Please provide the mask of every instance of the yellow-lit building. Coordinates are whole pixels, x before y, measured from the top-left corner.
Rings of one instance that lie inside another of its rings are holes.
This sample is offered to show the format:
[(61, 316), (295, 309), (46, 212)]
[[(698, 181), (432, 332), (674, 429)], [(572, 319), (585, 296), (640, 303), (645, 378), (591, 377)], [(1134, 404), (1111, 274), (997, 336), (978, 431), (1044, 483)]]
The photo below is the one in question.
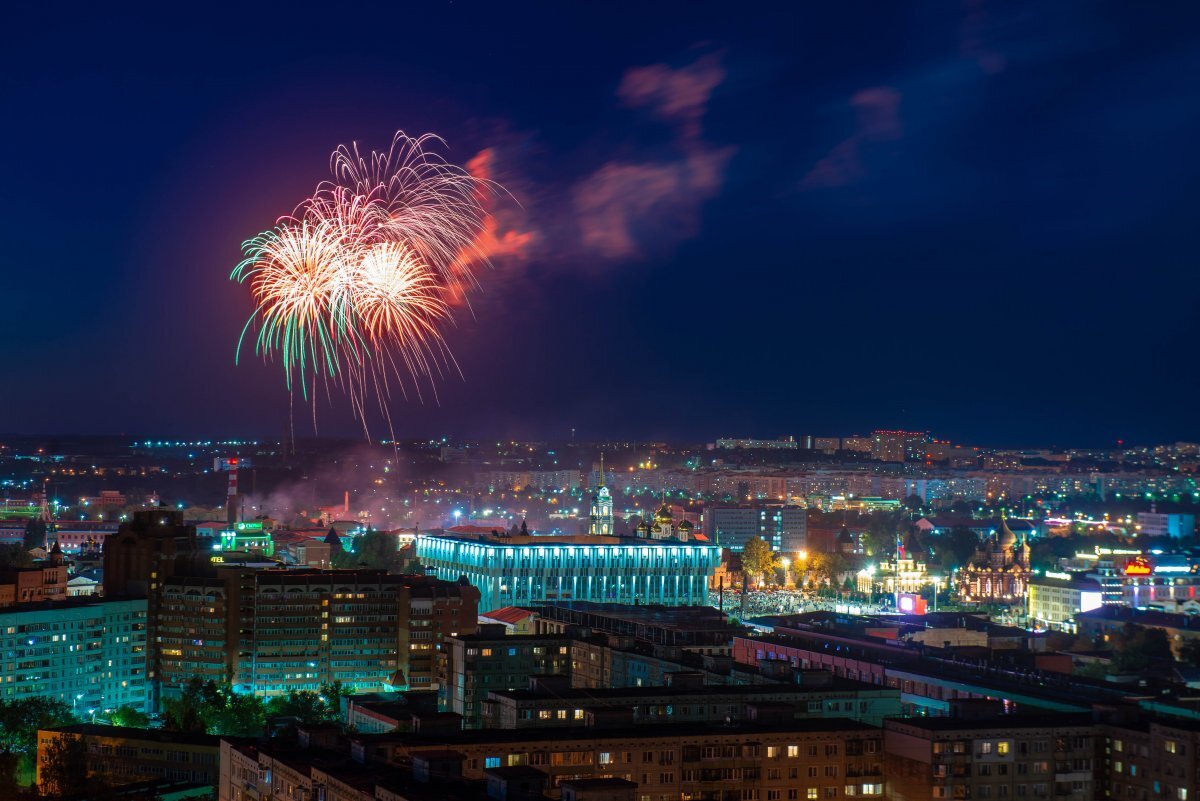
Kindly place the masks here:
[(220, 737), (155, 729), (145, 729), (93, 724), (78, 724), (38, 731), (37, 782), (41, 784), (41, 772), (48, 758), (48, 749), (55, 740), (65, 738), (82, 739), (87, 747), (87, 769), (89, 774), (98, 776), (114, 786), (150, 780), (163, 780), (216, 786), (219, 774)]

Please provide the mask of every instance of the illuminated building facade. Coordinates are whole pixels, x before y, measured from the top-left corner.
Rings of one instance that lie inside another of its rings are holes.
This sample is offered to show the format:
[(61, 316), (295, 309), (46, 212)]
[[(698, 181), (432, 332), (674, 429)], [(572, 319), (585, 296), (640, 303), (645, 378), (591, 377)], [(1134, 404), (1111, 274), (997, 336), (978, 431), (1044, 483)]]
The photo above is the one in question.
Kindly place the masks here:
[(1104, 589), (1097, 580), (1078, 574), (1048, 572), (1042, 576), (1031, 577), (1028, 588), (1028, 614), (1029, 624), (1036, 627), (1071, 632), (1075, 630), (1074, 618), (1077, 614), (1098, 608), (1103, 605)]
[(231, 527), (220, 531), (219, 539), (213, 546), (213, 550), (253, 553), (269, 557), (274, 555), (274, 545), (270, 531), (265, 528), (263, 521), (238, 521)]
[(1025, 599), (1030, 575), (1030, 548), (1027, 542), (1019, 542), (1002, 516), (999, 531), (983, 541), (971, 560), (958, 573), (957, 586), (960, 599), (966, 602), (999, 603), (1011, 603)]
[(603, 455), (601, 459), (598, 487), (592, 499), (589, 521), (589, 534), (595, 536), (610, 536), (614, 534), (613, 501), (609, 490), (605, 483), (603, 461)]
[(147, 603), (145, 599), (119, 600), (65, 600), (58, 603), (17, 606), (0, 611), (0, 655), (5, 679), (1, 697), (7, 701), (35, 698), (52, 698), (63, 702), (80, 716), (92, 709), (97, 716), (123, 705), (144, 708), (146, 691)]
[(229, 676), (235, 691), (270, 697), (300, 690), (319, 691), (323, 684), (339, 680), (352, 693), (411, 688), (436, 689), (436, 655), (445, 636), (475, 630), (479, 594), (471, 586), (420, 576), (389, 575), (381, 570), (256, 569), (226, 565), (207, 576), (178, 576), (167, 579), (162, 586), (154, 665), (163, 696), (179, 692), (193, 676), (220, 681)]
[(899, 593), (917, 593), (935, 582), (930, 577), (925, 563), (912, 558), (901, 558), (882, 562), (877, 566), (872, 566), (859, 571), (856, 577), (857, 591), (864, 593), (881, 592), (890, 594)]
[(549, 601), (583, 600), (635, 604), (693, 605), (706, 603), (708, 579), (721, 561), (719, 546), (669, 539), (649, 541), (635, 538), (587, 536), (514, 536), (465, 534), (421, 534), (416, 542), (418, 560), (440, 578), (454, 580), (464, 577), (481, 592), (480, 608), (485, 610)]

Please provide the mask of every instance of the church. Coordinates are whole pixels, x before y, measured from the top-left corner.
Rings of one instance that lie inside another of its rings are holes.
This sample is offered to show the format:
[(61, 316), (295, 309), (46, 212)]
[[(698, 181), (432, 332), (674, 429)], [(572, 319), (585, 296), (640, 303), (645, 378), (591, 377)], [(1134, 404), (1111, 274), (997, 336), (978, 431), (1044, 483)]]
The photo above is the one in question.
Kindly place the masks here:
[(605, 476), (603, 454), (601, 454), (598, 487), (592, 498), (589, 520), (589, 534), (593, 536), (611, 536), (615, 533), (614, 526), (613, 503), (611, 493), (605, 482)]
[(1024, 539), (1018, 545), (1016, 535), (1012, 532), (1001, 513), (999, 531), (984, 539), (971, 559), (958, 573), (957, 588), (959, 599), (964, 602), (993, 603), (1011, 603), (1021, 601), (1025, 598), (1030, 577), (1030, 547)]

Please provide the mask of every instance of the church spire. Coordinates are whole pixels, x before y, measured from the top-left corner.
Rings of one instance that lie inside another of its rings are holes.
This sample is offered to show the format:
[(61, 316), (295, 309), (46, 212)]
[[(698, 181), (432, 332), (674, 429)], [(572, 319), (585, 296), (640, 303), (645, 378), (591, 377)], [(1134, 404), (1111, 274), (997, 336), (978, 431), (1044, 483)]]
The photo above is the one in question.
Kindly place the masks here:
[(605, 484), (604, 453), (603, 450), (600, 455), (600, 459), (599, 478), (598, 487), (603, 488)]

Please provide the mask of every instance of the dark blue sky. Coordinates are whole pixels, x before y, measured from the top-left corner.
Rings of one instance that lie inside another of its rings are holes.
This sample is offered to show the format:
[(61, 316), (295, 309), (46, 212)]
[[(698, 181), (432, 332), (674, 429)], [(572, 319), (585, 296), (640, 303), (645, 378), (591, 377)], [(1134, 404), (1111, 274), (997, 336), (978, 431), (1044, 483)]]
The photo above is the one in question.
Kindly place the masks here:
[[(4, 293), (0, 349), (7, 367), (0, 431), (234, 435), (279, 433), (289, 412), (280, 369), (251, 360), (233, 366), (235, 340), (252, 306), (244, 288), (227, 281), (242, 240), (273, 224), (325, 177), (329, 152), (343, 141), (385, 147), (394, 130), (441, 133), (460, 163), (489, 147), (494, 174), (521, 203), (498, 211), (511, 242), (448, 338), (465, 376), (442, 382), (439, 404), (391, 403), (396, 435), (559, 435), (710, 438), (723, 433), (844, 433), (904, 425), (978, 443), (1090, 444), (1200, 437), (1195, 360), (1200, 333), (1194, 229), (1200, 208), (1200, 9), (1193, 3), (967, 1), (938, 3), (461, 3), (240, 6), (157, 4), (136, 10), (77, 11), (40, 6), (9, 13), (0, 54), (0, 136), (6, 165), (0, 229)], [(354, 433), (343, 398), (318, 403), (321, 433)]]

